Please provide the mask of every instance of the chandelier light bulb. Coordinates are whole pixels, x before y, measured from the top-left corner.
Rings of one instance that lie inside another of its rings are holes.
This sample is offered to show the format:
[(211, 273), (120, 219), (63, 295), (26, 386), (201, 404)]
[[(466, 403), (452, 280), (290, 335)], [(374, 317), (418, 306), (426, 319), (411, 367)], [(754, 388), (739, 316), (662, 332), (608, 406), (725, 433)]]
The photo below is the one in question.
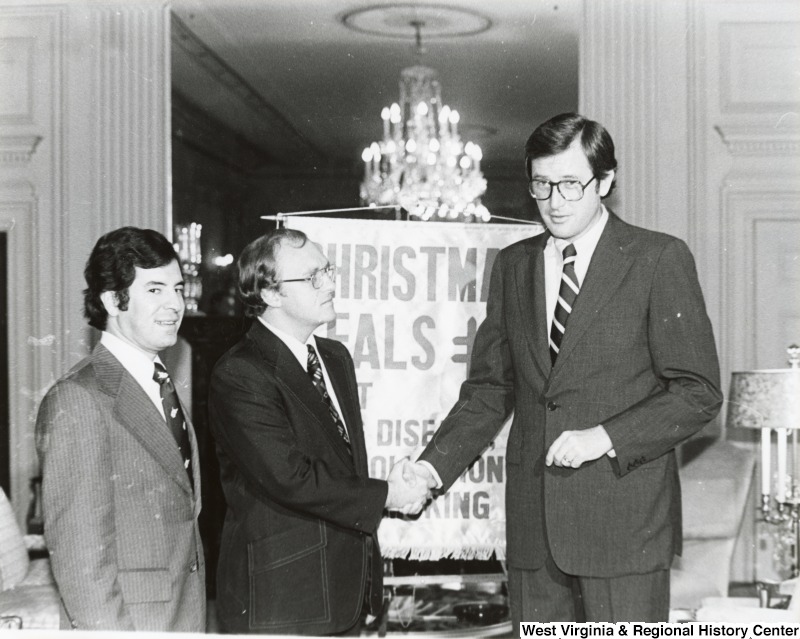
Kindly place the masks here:
[(361, 157), (364, 162), (370, 162), (372, 159), (372, 151), (370, 147), (366, 147), (363, 151)]
[(386, 121), (390, 119), (390, 110), (388, 107), (384, 107), (381, 112), (381, 116), (382, 120)]
[(421, 117), (427, 115), (428, 111), (428, 107), (427, 103), (423, 102), (420, 102), (417, 106), (417, 114)]

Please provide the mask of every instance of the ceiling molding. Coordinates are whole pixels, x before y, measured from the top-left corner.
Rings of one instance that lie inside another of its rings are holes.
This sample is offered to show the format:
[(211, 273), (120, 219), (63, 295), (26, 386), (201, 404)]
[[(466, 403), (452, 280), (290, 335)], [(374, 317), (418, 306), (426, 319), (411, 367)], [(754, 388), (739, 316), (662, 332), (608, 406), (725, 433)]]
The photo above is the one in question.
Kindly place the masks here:
[(275, 162), (275, 158), (202, 110), (178, 91), (172, 90), (172, 134), (174, 139), (179, 140), (203, 154), (239, 172), (250, 173), (258, 170), (267, 165)]
[(200, 39), (191, 30), (178, 16), (172, 13), (171, 43), (183, 50), (195, 63), (204, 68), (211, 77), (231, 95), (257, 113), (266, 127), (280, 130), (282, 137), (289, 137), (295, 146), (313, 156), (322, 156), (321, 151), (304, 136), (285, 116), (268, 101), (232, 67), (228, 64)]

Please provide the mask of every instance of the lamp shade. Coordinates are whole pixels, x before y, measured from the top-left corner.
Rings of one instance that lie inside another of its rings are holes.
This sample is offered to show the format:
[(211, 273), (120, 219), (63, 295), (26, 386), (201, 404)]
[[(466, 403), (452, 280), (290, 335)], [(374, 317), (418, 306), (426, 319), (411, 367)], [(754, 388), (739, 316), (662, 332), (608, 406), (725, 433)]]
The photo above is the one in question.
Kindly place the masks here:
[(732, 373), (727, 416), (727, 423), (731, 426), (759, 429), (766, 428), (774, 429), (779, 428), (800, 429), (800, 368), (785, 368), (736, 372)]

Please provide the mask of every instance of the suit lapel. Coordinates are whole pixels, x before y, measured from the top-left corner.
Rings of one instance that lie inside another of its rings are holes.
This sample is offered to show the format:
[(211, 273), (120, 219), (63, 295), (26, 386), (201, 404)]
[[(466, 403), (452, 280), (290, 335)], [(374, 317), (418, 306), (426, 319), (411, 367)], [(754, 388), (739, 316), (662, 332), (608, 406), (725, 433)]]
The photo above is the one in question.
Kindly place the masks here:
[(192, 459), (192, 469), (195, 500), (195, 516), (198, 517), (202, 509), (201, 471), (199, 451), (197, 438), (192, 423), (188, 418), (188, 414), (186, 408), (181, 400), (181, 407), (184, 414), (184, 419), (186, 420), (190, 443)]
[[(320, 354), (323, 359), (343, 415), (344, 420), (349, 433), (352, 456), (356, 469), (367, 469), (367, 464), (366, 452), (361, 434), (362, 427), (357, 385), (348, 383), (350, 379), (348, 362), (334, 353), (324, 341), (317, 340)], [(339, 436), (342, 447), (346, 453), (346, 447)]]
[(327, 406), (306, 372), (286, 345), (259, 321), (255, 321), (248, 334), (259, 346), (263, 357), (269, 362), (274, 364), (275, 376), (307, 410), (314, 418), (324, 436), (329, 440), (331, 447), (346, 464), (352, 465), (352, 460), (331, 416)]
[[(136, 380), (127, 371), (124, 367), (101, 343), (94, 350), (92, 356), (100, 387), (108, 394), (115, 398), (114, 409), (114, 418), (133, 435), (176, 483), (191, 495), (192, 489), (177, 446), (172, 435), (158, 410)], [(193, 456), (196, 449), (196, 443), (193, 439)]]
[(527, 255), (517, 263), (515, 269), (516, 292), (524, 327), (536, 361), (545, 377), (549, 375), (551, 366), (548, 341), (544, 267), (544, 249), (549, 233), (545, 233), (535, 237), (529, 245)]
[(568, 321), (558, 358), (553, 369), (553, 377), (557, 374), (587, 329), (598, 316), (600, 311), (620, 285), (625, 275), (631, 267), (633, 260), (627, 250), (630, 240), (625, 230), (625, 225), (613, 213), (609, 212), (609, 219), (592, 256), (588, 271)]

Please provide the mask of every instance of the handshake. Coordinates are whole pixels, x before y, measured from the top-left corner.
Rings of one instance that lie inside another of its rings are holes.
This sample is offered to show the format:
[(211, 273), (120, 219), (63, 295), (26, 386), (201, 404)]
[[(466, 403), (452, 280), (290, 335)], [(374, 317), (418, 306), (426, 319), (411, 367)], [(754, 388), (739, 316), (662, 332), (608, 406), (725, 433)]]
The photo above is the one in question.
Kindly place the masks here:
[(419, 462), (412, 463), (407, 457), (397, 462), (390, 471), (388, 479), (388, 492), (386, 502), (386, 508), (391, 511), (397, 511), (405, 515), (415, 515), (420, 513), (431, 496), (431, 489), (436, 487), (437, 482), (428, 468)]

